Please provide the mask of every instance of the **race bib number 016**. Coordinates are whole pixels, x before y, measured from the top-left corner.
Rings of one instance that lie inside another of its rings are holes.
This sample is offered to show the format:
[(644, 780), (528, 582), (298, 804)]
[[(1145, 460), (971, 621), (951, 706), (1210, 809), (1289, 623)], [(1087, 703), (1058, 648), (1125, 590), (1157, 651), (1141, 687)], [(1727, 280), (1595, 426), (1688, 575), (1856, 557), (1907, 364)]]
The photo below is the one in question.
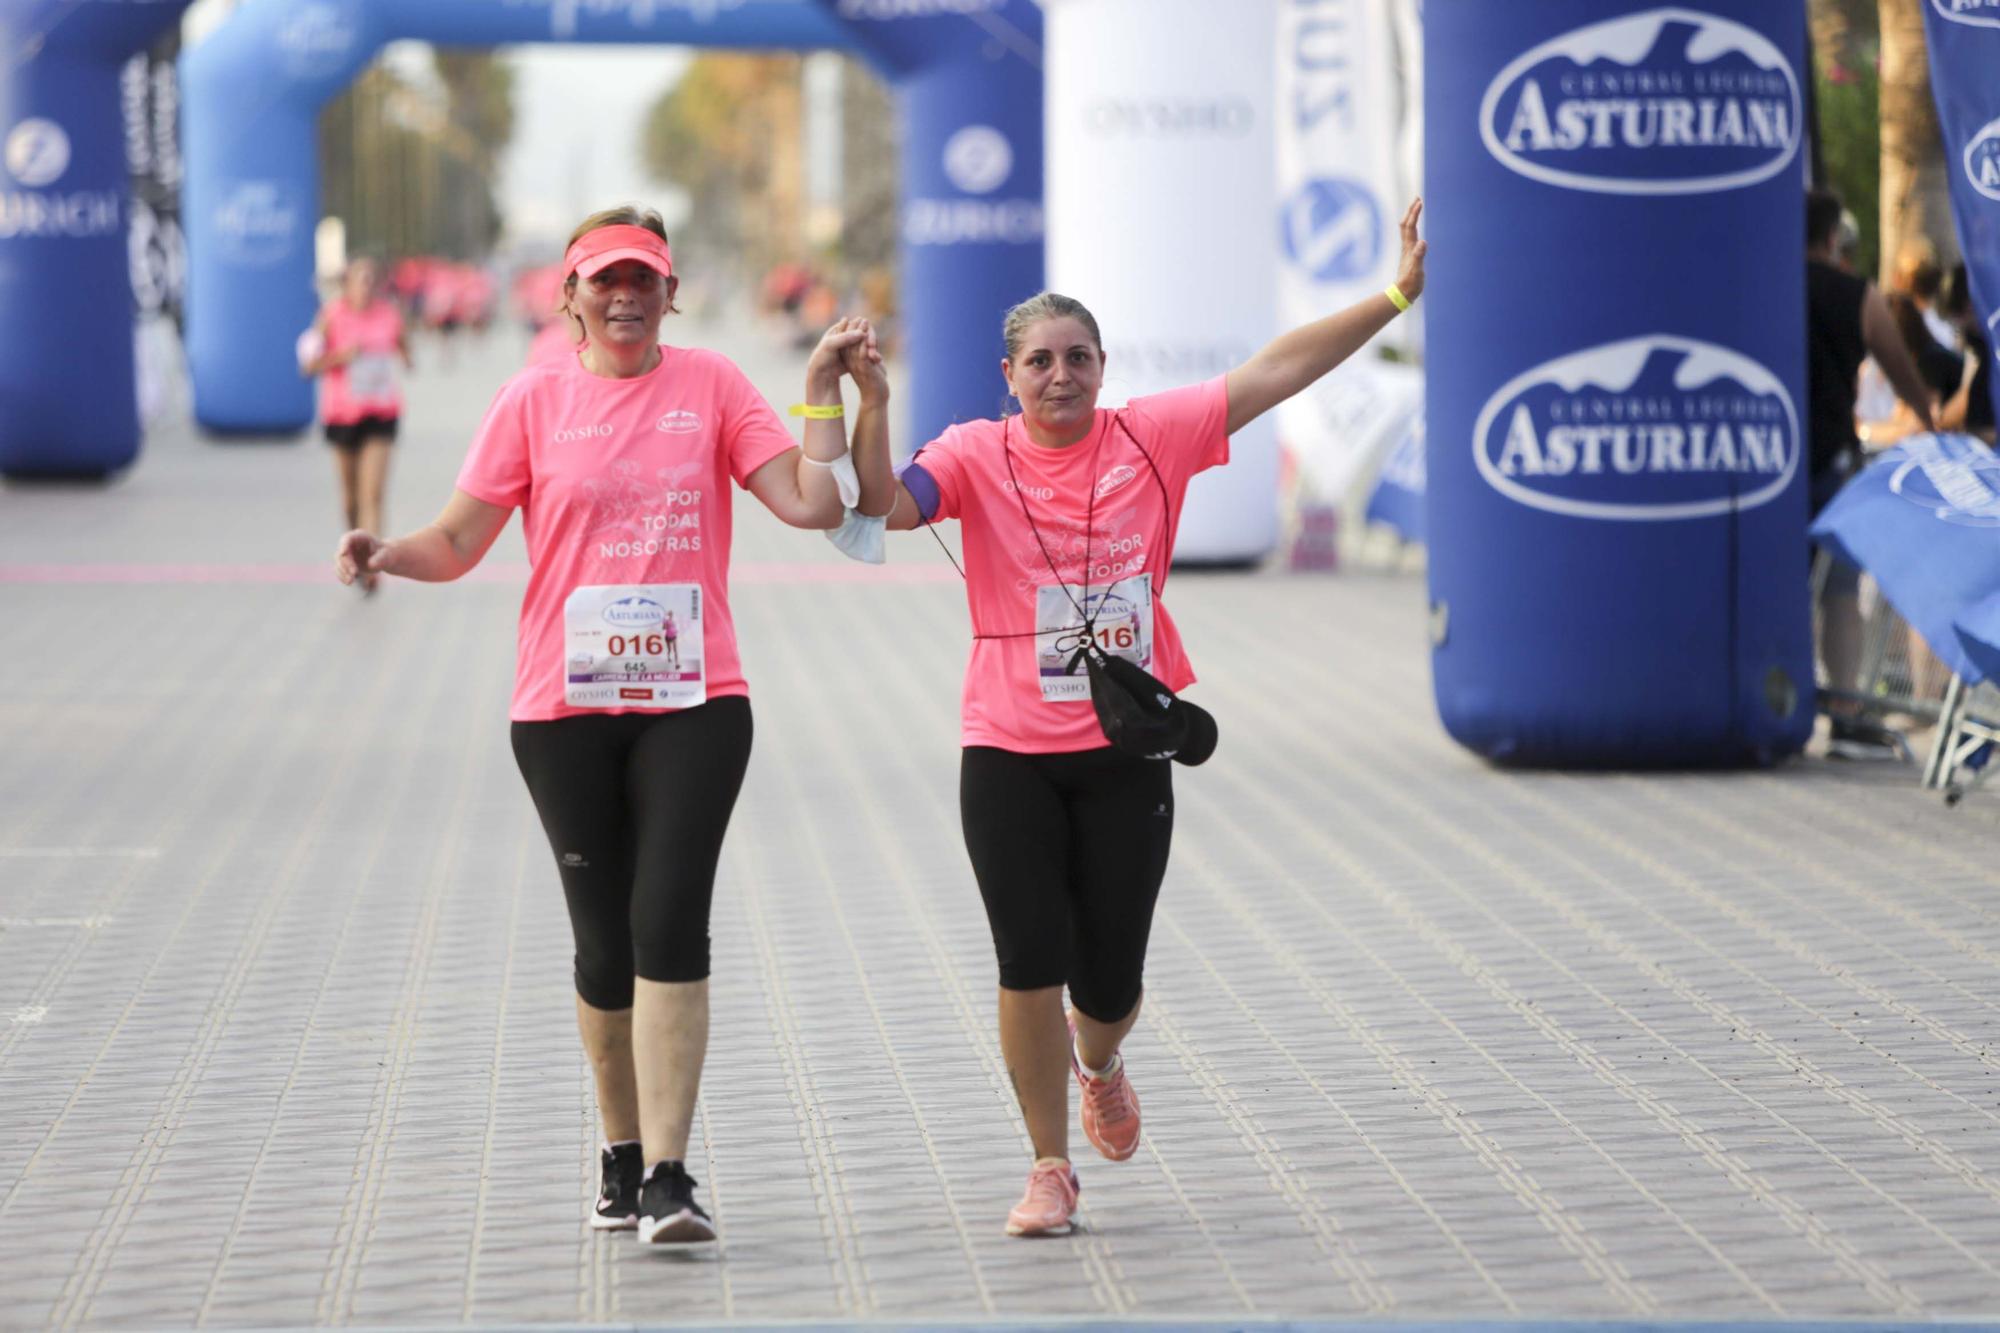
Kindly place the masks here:
[(1090, 696), (1089, 680), (1080, 662), (1074, 675), (1068, 668), (1083, 642), (1085, 620), (1094, 624), (1098, 647), (1150, 671), (1153, 645), (1153, 608), (1150, 576), (1138, 575), (1119, 581), (1107, 589), (1092, 589), (1086, 602), (1084, 589), (1075, 585), (1043, 585), (1037, 589), (1035, 659), (1042, 698), (1047, 701), (1087, 700)]
[(565, 701), (574, 708), (682, 708), (705, 703), (701, 589), (698, 584), (578, 586), (565, 601)]

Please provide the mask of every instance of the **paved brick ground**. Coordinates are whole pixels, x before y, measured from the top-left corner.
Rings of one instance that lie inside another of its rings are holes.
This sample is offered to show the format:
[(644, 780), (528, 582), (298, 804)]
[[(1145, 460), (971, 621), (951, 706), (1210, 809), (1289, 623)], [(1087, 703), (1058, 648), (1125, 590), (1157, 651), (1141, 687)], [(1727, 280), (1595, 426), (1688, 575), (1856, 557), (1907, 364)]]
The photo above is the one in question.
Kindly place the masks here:
[[(1178, 576), (1171, 594), (1225, 737), (1212, 765), (1179, 775), (1180, 823), (1131, 1064), (1149, 1115), (1144, 1149), (1126, 1165), (1084, 1161), (1086, 1231), (1032, 1244), (999, 1234), (1028, 1158), (996, 1053), (989, 942), (956, 832), (954, 718), (966, 620), (953, 576), (920, 536), (878, 577), (747, 509), (739, 525), (736, 607), (757, 704), (758, 746), (717, 892), (714, 1039), (693, 1162), (727, 1238), (714, 1257), (663, 1256), (584, 1229), (596, 1132), (571, 1018), (566, 927), (550, 861), (506, 748), (518, 538), (496, 550), (489, 578), (443, 589), (399, 585), (370, 603), (318, 580), (334, 530), (324, 449), (208, 445), (169, 431), (110, 489), (0, 489), (0, 1324), (9, 1327), (947, 1319), (1943, 1317), (2000, 1313), (2000, 887), (1993, 794), (1948, 813), (1902, 773), (1802, 761), (1774, 773), (1660, 776), (1500, 774), (1445, 740), (1428, 706), (1420, 582), (1395, 577)], [(489, 355), (420, 381), (392, 504), (402, 525), (433, 510), (502, 362)], [(754, 342), (719, 342), (761, 368)], [(790, 367), (764, 384), (788, 402)]]

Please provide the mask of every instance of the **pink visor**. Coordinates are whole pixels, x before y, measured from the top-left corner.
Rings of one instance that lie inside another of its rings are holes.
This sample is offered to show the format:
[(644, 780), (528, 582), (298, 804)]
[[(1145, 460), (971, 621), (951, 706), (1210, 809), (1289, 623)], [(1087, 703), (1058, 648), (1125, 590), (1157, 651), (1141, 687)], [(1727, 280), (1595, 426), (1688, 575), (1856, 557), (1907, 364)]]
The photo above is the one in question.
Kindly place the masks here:
[(670, 250), (667, 242), (647, 228), (631, 225), (613, 225), (594, 229), (576, 240), (566, 252), (563, 263), (564, 273), (587, 279), (610, 265), (627, 260), (640, 262), (669, 278), (673, 274)]

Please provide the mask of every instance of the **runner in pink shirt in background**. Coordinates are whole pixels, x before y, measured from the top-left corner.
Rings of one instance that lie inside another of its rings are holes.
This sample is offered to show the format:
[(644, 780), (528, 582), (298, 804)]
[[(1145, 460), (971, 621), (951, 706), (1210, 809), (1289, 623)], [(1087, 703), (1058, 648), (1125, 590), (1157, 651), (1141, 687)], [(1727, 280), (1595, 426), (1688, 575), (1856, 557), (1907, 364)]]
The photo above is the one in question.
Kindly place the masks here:
[[(393, 302), (380, 294), (380, 268), (371, 258), (351, 260), (343, 273), (341, 294), (320, 309), (307, 339), (300, 372), (320, 377), (320, 410), (327, 440), (333, 448), (345, 524), (349, 528), (379, 529), (384, 523), (383, 505), (390, 450), (398, 432), (403, 404), (397, 368), (411, 365), (402, 315)], [(361, 580), (364, 591), (374, 591), (376, 579), (370, 575)]]
[(589, 340), (574, 358), (522, 370), (500, 388), (473, 442), (452, 498), (434, 524), (392, 542), (359, 530), (343, 537), (335, 558), (341, 582), (380, 572), (429, 581), (457, 579), (476, 565), (518, 508), (533, 567), (520, 613), (512, 745), (556, 858), (573, 926), (578, 1024), (595, 1076), (604, 1139), (595, 1228), (636, 1230), (645, 1243), (702, 1243), (716, 1237), (684, 1162), (708, 1035), (709, 910), (717, 859), (749, 756), (753, 724), (727, 597), (733, 484), (745, 487), (787, 525), (835, 528), (844, 513), (831, 465), (846, 451), (839, 386), (845, 350), (863, 367), (876, 357), (866, 321), (840, 321), (820, 341), (807, 364), (804, 453), (738, 368), (716, 352), (660, 345), (658, 334), (678, 284), (659, 215), (627, 207), (596, 214), (578, 228), (565, 255), (565, 310), (579, 320)]
[[(843, 549), (873, 553), (866, 525), (902, 530), (950, 517), (959, 520), (974, 641), (963, 689), (960, 801), (964, 835), (998, 954), (1000, 1042), (1036, 1155), (1024, 1193), (1005, 1223), (1009, 1235), (1065, 1234), (1072, 1228), (1080, 1184), (1068, 1157), (1068, 1080), (1073, 1073), (1081, 1088), (1081, 1126), (1100, 1155), (1115, 1161), (1132, 1157), (1140, 1138), (1140, 1107), (1119, 1051), (1139, 1012), (1146, 942), (1172, 839), (1173, 793), (1169, 759), (1114, 747), (1100, 723), (1078, 650), (1088, 646), (1141, 667), (1171, 692), (1196, 680), (1161, 596), (1187, 487), (1194, 474), (1229, 460), (1229, 435), (1334, 369), (1422, 292), (1426, 244), (1418, 238), (1419, 200), (1405, 212), (1398, 281), (1384, 293), (1279, 337), (1239, 367), (1205, 383), (1134, 399), (1116, 411), (1096, 406), (1107, 364), (1096, 320), (1077, 300), (1043, 292), (1007, 314), (1001, 368), (1020, 414), (955, 425), (919, 450), (897, 479), (890, 475), (886, 376), (859, 348), (847, 363), (862, 392), (853, 441), (861, 498), (840, 533)], [(1184, 746), (1175, 757), (1199, 763), (1214, 746), (1211, 722), (1204, 741)]]

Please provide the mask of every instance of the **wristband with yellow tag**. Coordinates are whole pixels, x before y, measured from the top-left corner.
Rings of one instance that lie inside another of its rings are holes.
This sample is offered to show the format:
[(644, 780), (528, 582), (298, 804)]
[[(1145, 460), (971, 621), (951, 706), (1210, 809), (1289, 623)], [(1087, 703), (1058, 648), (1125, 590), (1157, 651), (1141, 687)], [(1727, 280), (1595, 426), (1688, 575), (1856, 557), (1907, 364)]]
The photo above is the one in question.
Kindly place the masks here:
[(801, 417), (811, 420), (828, 420), (839, 419), (844, 416), (844, 405), (840, 404), (819, 405), (799, 403), (791, 406), (789, 410), (790, 415)]

